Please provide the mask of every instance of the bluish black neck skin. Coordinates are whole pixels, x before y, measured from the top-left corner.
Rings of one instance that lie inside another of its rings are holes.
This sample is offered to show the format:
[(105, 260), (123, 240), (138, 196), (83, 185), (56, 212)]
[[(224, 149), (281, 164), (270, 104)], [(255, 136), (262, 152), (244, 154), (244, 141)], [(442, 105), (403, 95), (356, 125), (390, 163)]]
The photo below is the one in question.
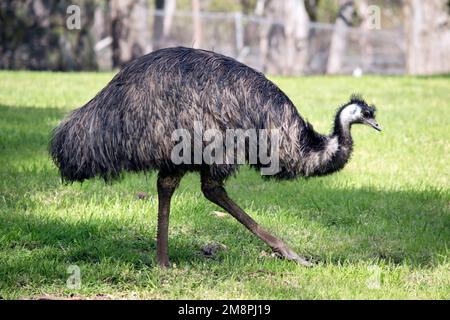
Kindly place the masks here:
[(344, 128), (340, 120), (340, 117), (343, 110), (347, 105), (345, 105), (338, 110), (335, 117), (333, 130), (331, 136), (330, 134), (330, 138), (337, 137), (339, 145), (346, 146), (353, 146), (353, 142), (350, 130), (351, 128), (351, 124)]
[[(353, 148), (353, 142), (350, 131), (350, 124), (346, 127), (343, 126), (340, 120), (340, 116), (344, 106), (337, 113), (334, 122), (333, 132), (327, 137), (323, 136), (323, 143), (319, 145), (315, 145), (315, 151), (324, 151), (327, 147), (327, 143), (333, 143), (329, 141), (331, 141), (335, 138), (337, 138), (338, 146), (338, 150), (322, 163), (322, 165), (316, 168), (313, 173), (307, 176), (322, 176), (331, 174), (336, 172), (342, 169), (346, 165), (350, 158)], [(321, 136), (318, 133), (317, 136)]]

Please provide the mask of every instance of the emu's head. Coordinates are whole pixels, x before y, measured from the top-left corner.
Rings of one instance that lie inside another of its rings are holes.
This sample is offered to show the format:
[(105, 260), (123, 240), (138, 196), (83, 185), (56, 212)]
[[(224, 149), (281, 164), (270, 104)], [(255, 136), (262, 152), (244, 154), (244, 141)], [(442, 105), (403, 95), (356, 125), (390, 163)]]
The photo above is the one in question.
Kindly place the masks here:
[(339, 121), (343, 127), (349, 127), (353, 124), (364, 124), (369, 126), (373, 128), (378, 131), (382, 131), (380, 125), (376, 122), (375, 117), (376, 109), (374, 105), (369, 105), (359, 96), (353, 95), (348, 103), (341, 108), (338, 113)]

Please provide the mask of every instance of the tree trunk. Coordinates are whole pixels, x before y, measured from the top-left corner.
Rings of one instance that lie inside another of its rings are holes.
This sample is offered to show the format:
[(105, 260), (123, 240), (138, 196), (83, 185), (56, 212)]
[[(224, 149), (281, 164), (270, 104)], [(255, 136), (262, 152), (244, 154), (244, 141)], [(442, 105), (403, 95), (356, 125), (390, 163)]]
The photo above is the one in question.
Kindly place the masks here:
[(68, 30), (66, 24), (67, 14), (66, 9), (72, 2), (65, 0), (55, 1), (33, 0), (12, 0), (8, 1), (0, 1), (0, 68), (42, 70), (69, 70), (96, 69), (95, 54), (93, 50), (93, 39), (91, 29), (93, 21), (93, 15), (94, 1), (90, 0), (74, 2), (81, 7), (82, 17), (80, 29)]
[(193, 45), (191, 45), (195, 48), (201, 48), (202, 46), (203, 31), (202, 28), (200, 12), (201, 11), (200, 4), (200, 0), (192, 0), (193, 23)]
[(96, 60), (99, 70), (112, 70), (112, 50), (111, 46), (112, 42), (111, 31), (111, 21), (110, 6), (105, 2), (101, 2), (103, 3), (99, 3), (95, 10), (94, 16), (93, 29), (93, 36), (95, 43), (94, 49), (96, 54)]
[(327, 74), (339, 74), (343, 72), (344, 61), (345, 55), (347, 51), (347, 43), (348, 33), (351, 26), (352, 21), (352, 17), (354, 13), (354, 2), (346, 0), (339, 0), (340, 7), (338, 16), (336, 20), (334, 33), (332, 38), (330, 50), (327, 67)]
[(113, 67), (121, 67), (128, 62), (150, 51), (149, 41), (150, 39), (149, 34), (147, 0), (113, 0), (110, 2), (111, 8), (112, 37), (113, 39), (112, 45), (113, 51)]
[(153, 33), (153, 48), (154, 50), (166, 47), (170, 44), (168, 42), (172, 25), (173, 18), (176, 10), (176, 0), (156, 0), (155, 4), (155, 8), (158, 13), (154, 16)]
[(165, 5), (165, 1), (163, 0), (156, 0), (155, 3), (155, 10), (156, 12), (154, 17), (153, 30), (153, 49), (156, 50), (161, 48), (162, 46), (164, 30), (164, 19), (163, 15), (161, 15), (162, 10), (164, 10)]
[(308, 51), (309, 19), (303, 0), (286, 0), (282, 2), (272, 0), (265, 8), (265, 16), (274, 22), (262, 36), (268, 40), (261, 40), (261, 46), (267, 46), (260, 49), (265, 55), (263, 69), (267, 72), (272, 74), (295, 75), (303, 74), (306, 70), (308, 57)]
[(308, 14), (310, 20), (315, 22), (318, 18), (319, 0), (305, 0), (305, 8)]
[(404, 0), (404, 9), (406, 20), (406, 24), (405, 28), (407, 41), (407, 68), (409, 73), (419, 75), (442, 74), (450, 72), (450, 10), (448, 0), (429, 0), (425, 1), (417, 0)]
[(165, 0), (164, 18), (163, 23), (163, 37), (166, 38), (169, 36), (172, 24), (174, 13), (175, 15), (176, 7), (176, 0)]
[(367, 0), (360, 0), (358, 3), (358, 9), (357, 7), (358, 15), (362, 18), (362, 22), (360, 28), (364, 33), (359, 38), (362, 60), (362, 65), (358, 66), (361, 67), (364, 73), (370, 73), (372, 68), (374, 53), (374, 49), (372, 45), (372, 30), (375, 28), (372, 24), (370, 13), (371, 15), (369, 4)]

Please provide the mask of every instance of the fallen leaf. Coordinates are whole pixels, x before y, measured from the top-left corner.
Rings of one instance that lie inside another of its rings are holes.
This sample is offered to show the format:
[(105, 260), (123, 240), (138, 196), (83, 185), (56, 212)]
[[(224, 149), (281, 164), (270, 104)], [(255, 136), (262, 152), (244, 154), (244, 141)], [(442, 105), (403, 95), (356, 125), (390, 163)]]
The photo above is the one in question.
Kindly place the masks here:
[(213, 214), (217, 217), (219, 218), (223, 218), (228, 216), (228, 214), (223, 212), (217, 211), (213, 211), (212, 214)]

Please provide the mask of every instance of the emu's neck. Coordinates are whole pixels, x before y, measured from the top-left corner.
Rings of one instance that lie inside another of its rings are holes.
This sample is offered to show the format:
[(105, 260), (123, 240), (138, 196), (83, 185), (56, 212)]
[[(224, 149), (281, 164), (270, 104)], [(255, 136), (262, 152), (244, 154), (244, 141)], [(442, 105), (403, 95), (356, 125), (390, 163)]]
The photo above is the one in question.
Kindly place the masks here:
[[(348, 161), (352, 152), (353, 142), (350, 130), (351, 124), (341, 117), (342, 108), (337, 114), (335, 119), (333, 131), (330, 135), (321, 135), (315, 132), (309, 132), (306, 134), (314, 136), (314, 139), (307, 139), (303, 141), (303, 174), (306, 176), (318, 176), (331, 174), (343, 168)], [(313, 130), (312, 126), (306, 130)], [(321, 142), (319, 143), (313, 141), (313, 140)]]
[(342, 114), (344, 109), (340, 109), (337, 113), (335, 117), (333, 131), (330, 137), (334, 137), (338, 139), (339, 144), (345, 146), (350, 146), (350, 148), (353, 144), (353, 141), (351, 135), (351, 125), (349, 121), (344, 118)]

